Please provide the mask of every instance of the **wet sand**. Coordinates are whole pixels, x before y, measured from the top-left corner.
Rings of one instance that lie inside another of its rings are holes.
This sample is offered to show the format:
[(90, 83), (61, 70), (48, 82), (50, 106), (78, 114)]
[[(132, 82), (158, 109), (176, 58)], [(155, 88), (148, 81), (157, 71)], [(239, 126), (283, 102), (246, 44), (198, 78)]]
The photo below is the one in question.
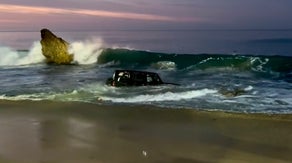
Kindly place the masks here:
[(292, 115), (260, 115), (234, 114), (218, 112), (207, 112), (191, 110), (156, 108), (149, 106), (128, 106), (124, 105), (114, 106), (73, 103), (50, 102), (8, 101), (0, 101), (0, 162), (11, 163), (115, 163), (141, 163), (145, 162), (164, 163), (223, 163), (266, 162), (288, 163), (292, 161)]

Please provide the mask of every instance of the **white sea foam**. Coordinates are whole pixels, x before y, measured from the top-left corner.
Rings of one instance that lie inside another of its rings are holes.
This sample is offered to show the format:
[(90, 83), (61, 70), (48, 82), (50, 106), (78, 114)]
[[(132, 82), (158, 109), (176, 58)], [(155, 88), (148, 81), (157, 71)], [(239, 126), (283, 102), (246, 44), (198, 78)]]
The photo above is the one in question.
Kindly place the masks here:
[[(0, 47), (0, 66), (12, 66), (27, 65), (40, 63), (44, 63), (45, 59), (45, 58), (42, 54), (40, 41), (35, 41), (27, 53), (26, 51), (23, 52), (15, 50), (9, 47)], [(102, 50), (102, 39), (91, 39), (89, 40), (72, 42), (70, 45), (69, 52), (70, 53), (74, 54), (74, 63), (81, 64), (89, 64), (96, 63), (99, 55), (101, 54)]]
[(253, 87), (249, 85), (248, 87), (244, 88), (244, 91), (250, 91), (254, 88)]
[(27, 94), (23, 94), (14, 96), (0, 95), (0, 100), (20, 101), (23, 100), (37, 101), (48, 100), (65, 101), (80, 101), (79, 99), (79, 95), (77, 90), (73, 90), (72, 92), (52, 93), (54, 92), (44, 93)]
[(265, 72), (264, 68), (264, 64), (265, 66), (269, 61), (269, 59), (268, 58), (262, 59), (259, 57), (255, 57), (251, 58), (251, 61), (250, 61), (252, 65), (254, 65), (256, 66), (251, 69), (258, 72)]
[(96, 63), (99, 55), (101, 54), (102, 50), (103, 41), (99, 38), (97, 38), (93, 39), (84, 41), (79, 41), (73, 42), (70, 44), (69, 53), (74, 54), (74, 62), (78, 64), (91, 64)]
[(114, 102), (123, 103), (131, 103), (150, 102), (169, 101), (175, 101), (186, 100), (199, 97), (204, 96), (208, 94), (212, 94), (218, 92), (215, 90), (207, 89), (204, 89), (200, 90), (195, 90), (184, 92), (178, 92), (174, 93), (172, 92), (168, 92), (160, 94), (152, 95), (147, 94), (145, 95), (140, 95), (133, 97), (120, 98), (108, 97), (102, 97), (102, 100), (110, 101)]
[(44, 57), (41, 52), (41, 45), (39, 42), (35, 42), (29, 51), (24, 53), (19, 52), (8, 47), (0, 47), (0, 66), (13, 66), (24, 65), (35, 64), (43, 62), (45, 58)]
[(50, 96), (46, 95), (42, 93), (38, 94), (28, 94), (13, 96), (0, 95), (0, 100), (6, 100), (15, 101), (26, 100), (37, 101), (46, 100), (50, 100), (53, 98)]
[(169, 61), (160, 61), (158, 62), (151, 65), (151, 66), (158, 69), (175, 70), (176, 69), (176, 65), (175, 62)]

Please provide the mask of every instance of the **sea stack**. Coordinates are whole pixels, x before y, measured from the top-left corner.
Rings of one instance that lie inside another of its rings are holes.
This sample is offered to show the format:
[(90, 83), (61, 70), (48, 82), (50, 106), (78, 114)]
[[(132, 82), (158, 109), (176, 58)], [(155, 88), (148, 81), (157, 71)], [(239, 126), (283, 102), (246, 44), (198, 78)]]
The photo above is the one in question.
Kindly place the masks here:
[(42, 48), (42, 54), (46, 57), (47, 63), (66, 64), (71, 64), (71, 63), (73, 60), (73, 54), (69, 54), (68, 50), (69, 44), (69, 43), (53, 34), (50, 30), (46, 29), (42, 29), (41, 32), (41, 41), (40, 41)]

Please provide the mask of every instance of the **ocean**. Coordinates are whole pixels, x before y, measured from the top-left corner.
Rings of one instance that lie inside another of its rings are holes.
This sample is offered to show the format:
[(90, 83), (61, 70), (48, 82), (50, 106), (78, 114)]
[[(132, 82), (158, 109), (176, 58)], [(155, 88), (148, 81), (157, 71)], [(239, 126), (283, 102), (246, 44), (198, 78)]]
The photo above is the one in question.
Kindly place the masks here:
[[(47, 65), (41, 52), (40, 37), (40, 31), (26, 32), (0, 32), (0, 100), (7, 100), (17, 103), (24, 100), (31, 101), (37, 101), (78, 102), (99, 105), (108, 105), (139, 106), (144, 105), (169, 109), (187, 109), (241, 113), (286, 114), (292, 114), (292, 30), (172, 30), (168, 31), (154, 30), (121, 30), (111, 31), (88, 31), (52, 32), (70, 43), (70, 52), (74, 53), (74, 62), (70, 65)], [(164, 82), (179, 83), (179, 87), (175, 85), (128, 87), (117, 88), (105, 85), (107, 78), (111, 77), (115, 69), (128, 69), (149, 71), (158, 73)]]

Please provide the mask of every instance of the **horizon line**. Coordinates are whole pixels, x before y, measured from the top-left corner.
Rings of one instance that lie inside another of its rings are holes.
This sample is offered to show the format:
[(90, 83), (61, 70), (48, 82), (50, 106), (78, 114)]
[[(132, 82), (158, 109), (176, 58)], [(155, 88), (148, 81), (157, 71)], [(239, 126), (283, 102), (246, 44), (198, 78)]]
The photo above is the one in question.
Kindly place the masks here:
[[(89, 32), (108, 31), (292, 31), (292, 28), (269, 28), (271, 29), (263, 28), (246, 28), (238, 29), (234, 28), (218, 29), (205, 29), (199, 28), (197, 29), (76, 29), (62, 30), (64, 29), (58, 30), (54, 30), (54, 32)], [(33, 30), (22, 30), (24, 31), (18, 30), (0, 30), (0, 32), (39, 32), (42, 28), (37, 31)], [(50, 29), (49, 29), (49, 30), (53, 31)]]

